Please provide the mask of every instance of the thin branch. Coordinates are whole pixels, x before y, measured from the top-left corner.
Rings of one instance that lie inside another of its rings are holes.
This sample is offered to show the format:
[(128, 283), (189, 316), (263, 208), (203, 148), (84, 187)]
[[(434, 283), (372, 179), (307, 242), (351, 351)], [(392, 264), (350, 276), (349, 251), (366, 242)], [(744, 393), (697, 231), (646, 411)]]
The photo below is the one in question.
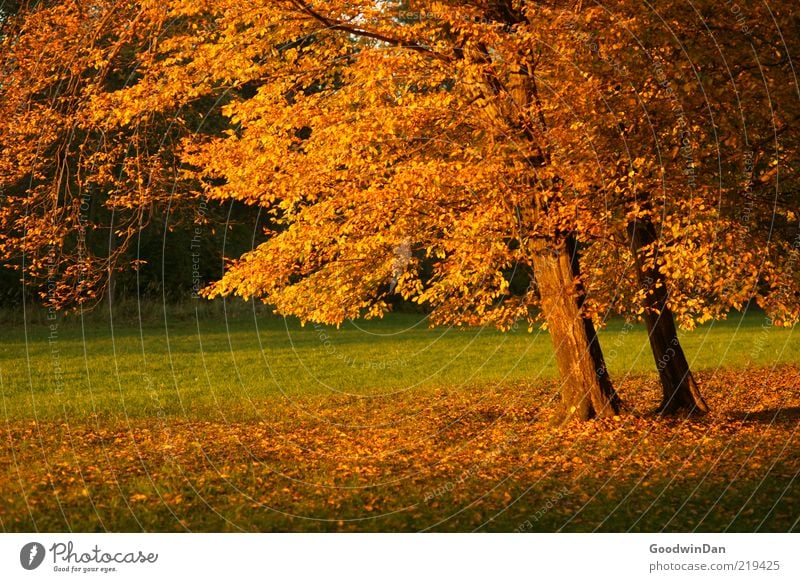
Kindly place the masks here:
[(315, 10), (305, 2), (301, 0), (289, 0), (293, 5), (311, 17), (325, 26), (327, 30), (342, 31), (357, 36), (368, 38), (389, 44), (398, 47), (429, 55), (439, 60), (450, 63), (453, 59), (449, 56), (438, 52), (416, 41), (406, 40), (391, 37), (382, 33), (369, 30), (353, 26), (337, 20), (326, 17)]

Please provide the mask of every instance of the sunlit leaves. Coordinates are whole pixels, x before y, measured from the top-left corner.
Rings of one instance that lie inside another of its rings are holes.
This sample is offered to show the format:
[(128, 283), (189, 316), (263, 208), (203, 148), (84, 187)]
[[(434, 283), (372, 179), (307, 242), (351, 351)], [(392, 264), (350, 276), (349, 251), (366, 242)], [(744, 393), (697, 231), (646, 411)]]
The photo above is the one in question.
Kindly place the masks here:
[[(28, 252), (31, 275), (41, 276), (48, 244), (60, 247), (59, 256), (74, 256), (75, 245), (64, 240), (82, 229), (81, 201), (87, 196), (118, 213), (115, 230), (128, 234), (148, 217), (152, 208), (200, 194), (219, 201), (234, 200), (264, 208), (278, 235), (243, 258), (209, 294), (230, 293), (259, 297), (301, 317), (333, 322), (364, 312), (379, 315), (392, 294), (427, 305), (443, 321), (510, 325), (515, 318), (531, 318), (537, 299), (534, 285), (514, 285), (513, 277), (530, 278), (531, 244), (575, 234), (585, 255), (586, 310), (599, 316), (611, 310), (637, 316), (642, 298), (625, 234), (630, 221), (645, 219), (655, 223), (660, 238), (649, 256), (670, 282), (670, 306), (685, 326), (723, 315), (754, 297), (786, 322), (797, 312), (800, 271), (784, 258), (795, 246), (797, 137), (789, 131), (797, 119), (797, 86), (785, 56), (796, 49), (792, 35), (746, 34), (712, 3), (699, 3), (696, 14), (685, 13), (683, 3), (664, 0), (649, 10), (625, 1), (612, 11), (589, 5), (467, 2), (248, 2), (175, 1), (141, 3), (98, 1), (88, 6), (68, 2), (39, 7), (17, 19), (4, 43), (0, 170), (6, 201), (1, 217), (5, 234), (0, 246), (6, 258)], [(414, 252), (406, 273), (393, 273), (394, 253), (407, 240)], [(772, 22), (760, 4), (744, 2), (753, 22)], [(792, 26), (784, 10), (776, 10), (777, 23)]]

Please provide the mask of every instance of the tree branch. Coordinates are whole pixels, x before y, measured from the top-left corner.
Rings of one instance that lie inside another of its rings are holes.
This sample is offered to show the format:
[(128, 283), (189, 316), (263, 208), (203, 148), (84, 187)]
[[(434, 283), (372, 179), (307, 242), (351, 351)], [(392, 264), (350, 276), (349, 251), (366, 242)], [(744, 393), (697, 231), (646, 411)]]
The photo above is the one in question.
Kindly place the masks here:
[(443, 54), (415, 41), (399, 39), (385, 34), (350, 25), (335, 19), (329, 18), (319, 13), (302, 0), (289, 0), (293, 5), (312, 18), (322, 24), (329, 30), (340, 31), (361, 37), (368, 38), (389, 44), (398, 47), (425, 54), (442, 61), (449, 62), (453, 60), (450, 56)]

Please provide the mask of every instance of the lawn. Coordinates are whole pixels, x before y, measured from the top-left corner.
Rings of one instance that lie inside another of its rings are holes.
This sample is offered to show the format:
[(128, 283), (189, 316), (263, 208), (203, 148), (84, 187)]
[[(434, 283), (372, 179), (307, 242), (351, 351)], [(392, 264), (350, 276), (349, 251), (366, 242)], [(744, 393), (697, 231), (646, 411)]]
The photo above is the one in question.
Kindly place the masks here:
[(346, 323), (339, 329), (297, 323), (240, 305), (194, 313), (186, 306), (162, 312), (151, 306), (140, 322), (137, 310), (49, 320), (44, 312), (22, 318), (8, 315), (0, 343), (0, 412), (3, 436), (0, 448), (0, 526), (3, 530), (80, 531), (555, 531), (784, 531), (800, 529), (800, 460), (797, 431), (800, 421), (800, 348), (793, 330), (770, 327), (762, 314), (737, 315), (683, 335), (682, 342), (713, 411), (708, 417), (661, 420), (649, 414), (658, 402), (658, 386), (644, 328), (613, 320), (600, 334), (609, 367), (629, 411), (618, 419), (559, 428), (549, 422), (558, 400), (556, 372), (548, 333), (521, 329), (504, 334), (490, 329), (429, 329), (423, 315), (396, 314), (379, 321)]

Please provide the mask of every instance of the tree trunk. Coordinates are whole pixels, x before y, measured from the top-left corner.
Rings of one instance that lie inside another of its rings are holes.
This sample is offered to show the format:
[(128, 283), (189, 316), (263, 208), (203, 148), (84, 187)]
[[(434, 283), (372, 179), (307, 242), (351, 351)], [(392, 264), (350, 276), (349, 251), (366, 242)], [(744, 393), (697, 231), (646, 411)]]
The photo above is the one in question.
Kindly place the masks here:
[(595, 417), (609, 417), (619, 413), (620, 401), (611, 383), (592, 321), (581, 314), (584, 295), (580, 284), (576, 283), (579, 265), (574, 238), (569, 237), (555, 249), (541, 243), (533, 254), (532, 261), (541, 298), (541, 305), (555, 349), (556, 359), (560, 375), (564, 423), (573, 420), (588, 420)]
[(668, 292), (665, 277), (655, 261), (650, 261), (644, 256), (645, 248), (657, 242), (657, 234), (654, 226), (648, 217), (629, 223), (628, 229), (640, 284), (647, 292), (643, 303), (644, 313), (650, 344), (662, 386), (662, 400), (657, 412), (661, 414), (673, 414), (683, 409), (694, 412), (707, 413), (709, 409), (700, 392), (699, 387), (691, 372), (689, 365), (679, 341), (673, 315), (668, 305)]
[[(611, 383), (593, 323), (583, 314), (584, 291), (579, 282), (579, 263), (575, 236), (571, 233), (558, 239), (554, 246), (541, 239), (531, 249), (531, 261), (541, 300), (541, 306), (555, 349), (555, 355), (560, 375), (563, 422), (613, 416), (619, 413), (621, 403)], [(527, 151), (526, 158), (532, 170), (531, 186), (536, 190), (553, 188), (543, 185), (536, 177), (537, 169), (551, 163), (548, 140), (542, 137), (548, 130), (533, 71), (536, 65), (532, 62), (510, 75), (503, 90), (512, 98), (510, 104), (506, 99), (496, 77), (490, 75), (478, 81), (486, 96), (493, 96), (487, 102), (490, 108), (494, 104), (492, 115), (511, 127), (516, 127)], [(547, 212), (547, 205), (536, 195), (534, 202), (534, 210), (540, 220)], [(485, 47), (479, 47), (476, 60), (491, 64), (492, 56)], [(519, 125), (520, 112), (530, 110), (533, 103), (535, 112), (527, 122)], [(506, 22), (512, 26), (516, 21), (514, 17)], [(531, 124), (537, 126), (537, 132), (532, 129)], [(519, 22), (525, 20), (521, 13)]]

